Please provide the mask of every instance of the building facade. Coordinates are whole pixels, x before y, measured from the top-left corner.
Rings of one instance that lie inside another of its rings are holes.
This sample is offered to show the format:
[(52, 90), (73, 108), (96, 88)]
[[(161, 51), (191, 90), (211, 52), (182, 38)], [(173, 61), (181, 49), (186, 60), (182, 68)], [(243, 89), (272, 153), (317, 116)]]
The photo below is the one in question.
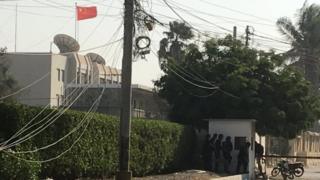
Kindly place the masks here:
[[(91, 106), (92, 102), (96, 99), (95, 95), (105, 89), (101, 103), (97, 111), (100, 112), (113, 115), (119, 115), (121, 98), (120, 92), (121, 86), (121, 70), (107, 66), (103, 57), (94, 53), (89, 53), (85, 55), (78, 53), (80, 46), (74, 39), (66, 35), (56, 35), (54, 41), (60, 50), (59, 54), (51, 53), (7, 53), (6, 58), (10, 63), (9, 72), (17, 82), (20, 88), (30, 86), (16, 97), (18, 102), (33, 106), (48, 106), (52, 108), (70, 105), (72, 109), (85, 110)], [(152, 89), (143, 86), (133, 85), (132, 115), (135, 117), (143, 117), (164, 119), (166, 116), (167, 106), (165, 102), (155, 95)], [(81, 91), (73, 91), (76, 89), (86, 89), (84, 93), (77, 99), (76, 98)]]
[(17, 97), (18, 101), (24, 104), (35, 106), (44, 106), (50, 103), (50, 107), (58, 107), (62, 105), (65, 100), (66, 95), (66, 87), (71, 84), (75, 84), (81, 86), (85, 86), (89, 84), (120, 84), (121, 71), (117, 69), (109, 67), (99, 63), (92, 61), (91, 56), (85, 55), (81, 55), (77, 53), (64, 54), (42, 53), (8, 53), (7, 58), (10, 63), (10, 67), (9, 71), (10, 73), (18, 83), (18, 87), (24, 87), (39, 79), (44, 78), (29, 88)]
[[(121, 104), (121, 84), (107, 84), (105, 85), (94, 85), (89, 87), (84, 93), (71, 107), (71, 108), (76, 110), (87, 111), (91, 106), (102, 91), (105, 88), (102, 98), (96, 112), (117, 116), (120, 116)], [(132, 116), (137, 118), (160, 119), (167, 119), (168, 111), (169, 106), (166, 101), (162, 99), (151, 89), (147, 87), (139, 85), (133, 84), (132, 87), (132, 107), (131, 111)], [(78, 96), (81, 92), (82, 86), (78, 91), (79, 85), (70, 85), (73, 87), (69, 89), (70, 93), (76, 90), (76, 91), (69, 101)]]

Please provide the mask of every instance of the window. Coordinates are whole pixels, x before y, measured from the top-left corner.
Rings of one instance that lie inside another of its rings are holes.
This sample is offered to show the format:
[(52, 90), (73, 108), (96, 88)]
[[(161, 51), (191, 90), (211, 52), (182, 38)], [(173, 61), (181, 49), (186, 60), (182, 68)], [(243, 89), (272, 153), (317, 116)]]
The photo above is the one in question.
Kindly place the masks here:
[(58, 80), (59, 82), (61, 78), (60, 75), (60, 69), (57, 69)]
[(76, 76), (77, 81), (77, 84), (80, 84), (80, 80), (81, 76), (80, 78), (80, 72), (77, 72), (77, 78)]
[(60, 95), (58, 94), (56, 94), (57, 106), (58, 108), (60, 105)]
[(63, 70), (61, 70), (61, 81), (64, 82), (65, 82), (65, 71)]
[(87, 77), (85, 73), (81, 73), (81, 79), (84, 83), (85, 85), (87, 82), (87, 78), (85, 77)]
[(137, 103), (135, 99), (133, 101), (133, 108), (136, 109), (137, 107)]

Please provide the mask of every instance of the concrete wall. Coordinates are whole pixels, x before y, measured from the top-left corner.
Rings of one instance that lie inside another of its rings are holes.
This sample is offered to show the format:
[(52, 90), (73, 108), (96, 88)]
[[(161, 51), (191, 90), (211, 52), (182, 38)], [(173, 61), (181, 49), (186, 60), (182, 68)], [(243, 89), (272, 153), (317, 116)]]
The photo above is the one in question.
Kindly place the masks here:
[[(26, 86), (45, 75), (49, 72), (51, 72), (51, 55), (42, 54), (36, 53), (38, 54), (24, 53), (16, 53), (14, 54), (8, 54), (7, 57), (10, 63), (9, 72), (18, 83), (18, 87), (22, 88)], [(50, 90), (51, 82), (51, 73), (46, 78), (42, 80), (33, 86), (25, 90), (17, 96), (18, 101), (24, 104), (32, 105), (37, 106), (43, 106), (49, 104), (51, 100), (51, 94)]]
[[(224, 138), (228, 136), (231, 136), (233, 146), (235, 149), (235, 137), (246, 137), (246, 139), (251, 145), (249, 149), (249, 167), (248, 167), (250, 178), (253, 178), (254, 174), (254, 149), (255, 133), (255, 129), (254, 120), (236, 119), (212, 119), (210, 120), (209, 121), (209, 129), (208, 131), (211, 135), (215, 133), (224, 135)], [(235, 171), (236, 170), (237, 158), (239, 151), (240, 150), (233, 150), (232, 153), (231, 171)]]
[(52, 107), (57, 106), (57, 97), (62, 98), (64, 95), (64, 86), (65, 80), (58, 80), (58, 73), (60, 73), (60, 78), (62, 78), (62, 70), (66, 79), (67, 75), (67, 60), (65, 56), (54, 54), (28, 53), (16, 53), (14, 54), (9, 54), (8, 57), (10, 64), (9, 71), (10, 73), (18, 83), (18, 87), (22, 88), (26, 86), (47, 74), (47, 77), (19, 94), (17, 100), (22, 103), (34, 106), (44, 106), (48, 104)]
[[(90, 108), (92, 104), (100, 94), (104, 86), (106, 88), (97, 111), (103, 113), (111, 115), (120, 116), (121, 98), (121, 90), (119, 85), (110, 85), (112, 87), (107, 87), (108, 85), (98, 85), (89, 88), (72, 106), (72, 109), (82, 110), (85, 111)], [(167, 119), (168, 107), (167, 103), (163, 100), (159, 98), (156, 94), (147, 90), (140, 88), (134, 88), (133, 86), (132, 93), (132, 116), (135, 117), (147, 118), (156, 119)], [(135, 100), (138, 105), (135, 109), (133, 104)], [(73, 88), (69, 88), (68, 92), (72, 92)], [(75, 97), (77, 93), (73, 96)]]
[[(67, 83), (68, 75), (67, 70), (68, 72), (67, 66), (68, 60), (67, 62), (67, 57), (65, 56), (54, 54), (52, 55), (51, 68), (51, 80), (50, 91), (51, 89), (50, 96), (51, 100), (52, 98), (51, 105), (51, 106), (55, 106), (62, 105), (65, 95), (65, 86)], [(59, 72), (60, 74), (60, 75), (58, 74)], [(58, 78), (59, 75), (59, 80)]]
[[(71, 53), (66, 55), (47, 53), (9, 53), (7, 57), (11, 65), (9, 69), (12, 76), (17, 80), (20, 87), (24, 87), (35, 81), (48, 73), (48, 77), (35, 85), (27, 89), (21, 93), (18, 100), (22, 103), (34, 106), (44, 106), (48, 104), (52, 107), (63, 105), (66, 96), (65, 89), (71, 85), (77, 85), (85, 87), (89, 84), (95, 84), (97, 85), (102, 84), (105, 86), (109, 84), (113, 84), (117, 85), (116, 88), (120, 88), (120, 83), (121, 71), (114, 68), (107, 67), (103, 64), (99, 64), (92, 62), (90, 56), (86, 56), (75, 53)], [(157, 116), (149, 109), (154, 107), (152, 103), (150, 105), (144, 97), (138, 93), (139, 99), (139, 105), (143, 103), (145, 107), (143, 110), (138, 108), (133, 110), (133, 112), (136, 116), (143, 117), (147, 116), (152, 117)], [(116, 100), (105, 105), (112, 114), (118, 115), (120, 106)], [(120, 95), (115, 92), (115, 96), (119, 100)], [(99, 82), (101, 77), (104, 82)], [(111, 95), (108, 99), (112, 99)]]

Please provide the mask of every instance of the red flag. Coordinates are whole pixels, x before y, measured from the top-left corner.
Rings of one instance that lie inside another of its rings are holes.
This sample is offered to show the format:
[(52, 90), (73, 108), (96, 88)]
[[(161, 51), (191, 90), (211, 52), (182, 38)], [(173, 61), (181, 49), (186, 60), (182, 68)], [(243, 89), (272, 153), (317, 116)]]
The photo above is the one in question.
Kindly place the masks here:
[(92, 18), (96, 17), (97, 15), (97, 10), (96, 6), (88, 7), (80, 7), (78, 6), (76, 7), (77, 11), (77, 19), (78, 21), (81, 20)]

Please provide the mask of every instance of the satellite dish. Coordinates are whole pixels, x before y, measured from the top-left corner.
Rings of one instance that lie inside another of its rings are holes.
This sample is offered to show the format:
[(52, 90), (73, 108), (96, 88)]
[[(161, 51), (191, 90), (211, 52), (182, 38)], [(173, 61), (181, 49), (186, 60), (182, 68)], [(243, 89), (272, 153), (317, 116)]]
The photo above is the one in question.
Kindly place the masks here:
[(80, 46), (78, 42), (73, 38), (70, 36), (63, 34), (59, 34), (54, 37), (54, 42), (58, 47), (60, 51), (60, 53), (74, 52), (78, 52), (80, 48)]
[(92, 62), (96, 62), (96, 63), (105, 65), (105, 59), (101, 56), (99, 54), (93, 53), (89, 53), (85, 56), (89, 56), (91, 58)]

